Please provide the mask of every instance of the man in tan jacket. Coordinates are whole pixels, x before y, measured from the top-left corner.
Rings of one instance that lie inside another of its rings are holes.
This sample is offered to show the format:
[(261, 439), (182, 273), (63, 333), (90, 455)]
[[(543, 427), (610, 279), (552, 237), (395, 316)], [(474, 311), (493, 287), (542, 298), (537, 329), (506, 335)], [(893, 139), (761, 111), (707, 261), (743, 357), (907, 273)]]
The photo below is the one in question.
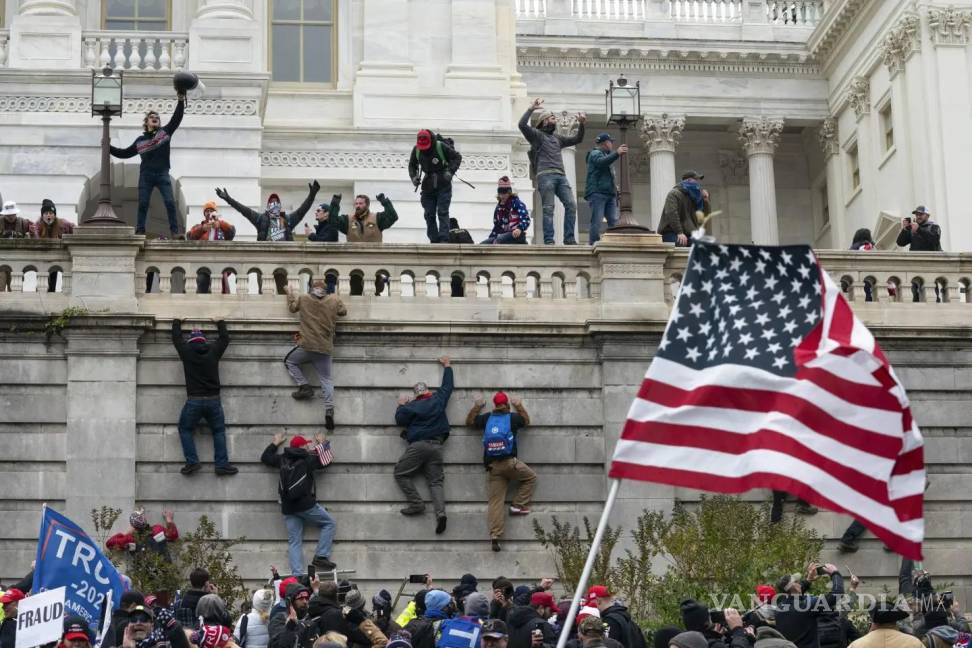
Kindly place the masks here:
[(900, 631), (897, 626), (898, 621), (904, 620), (910, 616), (909, 612), (897, 607), (894, 600), (878, 599), (871, 611), (872, 624), (868, 633), (850, 644), (848, 648), (922, 648), (923, 644), (920, 640), (913, 636)]
[(300, 315), (300, 325), (295, 347), (286, 355), (284, 361), (289, 373), (299, 387), (292, 395), (295, 400), (305, 400), (313, 397), (313, 391), (300, 367), (301, 364), (312, 363), (319, 374), (325, 410), (325, 426), (329, 431), (334, 429), (333, 383), (331, 375), (333, 346), (337, 318), (347, 314), (346, 307), (336, 295), (326, 293), (325, 279), (315, 279), (309, 294), (295, 295), (288, 286), (286, 290), (289, 311)]

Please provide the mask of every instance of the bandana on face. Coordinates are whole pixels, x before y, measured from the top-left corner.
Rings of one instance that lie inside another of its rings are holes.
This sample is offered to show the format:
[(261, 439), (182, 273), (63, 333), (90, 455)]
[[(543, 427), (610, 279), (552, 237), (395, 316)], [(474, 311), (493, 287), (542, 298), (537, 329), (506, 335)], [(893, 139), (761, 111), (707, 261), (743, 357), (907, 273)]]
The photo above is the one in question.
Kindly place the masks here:
[(268, 212), (273, 216), (279, 216), (281, 211), (281, 207), (280, 203), (276, 202), (272, 202), (268, 204)]
[(321, 287), (313, 287), (310, 292), (314, 297), (319, 298), (323, 298), (326, 293), (325, 289)]

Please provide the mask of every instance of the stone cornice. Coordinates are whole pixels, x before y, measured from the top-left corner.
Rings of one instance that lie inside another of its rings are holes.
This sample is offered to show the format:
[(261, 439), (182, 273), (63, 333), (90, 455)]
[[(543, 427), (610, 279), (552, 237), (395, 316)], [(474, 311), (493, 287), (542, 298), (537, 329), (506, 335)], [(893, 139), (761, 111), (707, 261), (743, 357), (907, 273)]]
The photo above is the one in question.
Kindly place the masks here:
[[(360, 151), (319, 151), (275, 150), (261, 152), (261, 166), (266, 167), (330, 168), (385, 169), (407, 169), (410, 154), (406, 152), (395, 153)], [(463, 168), (474, 170), (511, 171), (511, 161), (509, 155), (484, 155), (471, 154), (463, 156)]]
[[(90, 96), (2, 95), (0, 99), (0, 113), (91, 113)], [(258, 114), (259, 103), (258, 99), (203, 99), (189, 101), (185, 113), (196, 115), (253, 116)], [(124, 99), (124, 113), (142, 113), (150, 109), (158, 110), (163, 113), (170, 113), (174, 110), (176, 102), (174, 98), (148, 97), (136, 97)]]
[(882, 59), (892, 77), (904, 70), (905, 64), (913, 54), (921, 51), (921, 22), (918, 15), (909, 13), (901, 17), (892, 29), (888, 33), (880, 46)]
[(927, 13), (928, 19), (929, 36), (932, 43), (936, 46), (966, 46), (969, 41), (969, 27), (972, 22), (972, 11), (955, 9), (953, 5), (943, 9), (937, 8), (929, 8)]
[(835, 0), (830, 6), (808, 40), (808, 49), (812, 57), (823, 63), (830, 57), (840, 42), (848, 32), (851, 25), (865, 6), (869, 4), (872, 0)]
[(820, 76), (820, 68), (803, 47), (788, 49), (784, 47), (757, 51), (739, 49), (738, 44), (727, 43), (723, 46), (704, 45), (688, 47), (683, 41), (640, 47), (597, 46), (593, 44), (575, 42), (553, 45), (542, 42), (536, 43), (520, 43), (517, 49), (519, 69), (547, 69), (551, 68), (588, 69), (655, 71), (690, 72), (721, 74), (725, 73), (798, 76)]

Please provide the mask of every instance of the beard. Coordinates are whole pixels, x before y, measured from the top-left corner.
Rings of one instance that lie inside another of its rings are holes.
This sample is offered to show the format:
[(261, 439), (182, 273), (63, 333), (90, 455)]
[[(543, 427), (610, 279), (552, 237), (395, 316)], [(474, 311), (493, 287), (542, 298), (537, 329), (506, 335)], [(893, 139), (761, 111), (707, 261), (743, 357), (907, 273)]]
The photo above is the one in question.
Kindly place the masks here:
[(355, 208), (355, 210), (354, 215), (359, 218), (363, 217), (364, 216), (368, 213), (368, 207), (363, 207), (361, 208)]
[(544, 124), (541, 128), (542, 131), (549, 134), (554, 132), (556, 128), (556, 124), (552, 123), (546, 123), (548, 124)]

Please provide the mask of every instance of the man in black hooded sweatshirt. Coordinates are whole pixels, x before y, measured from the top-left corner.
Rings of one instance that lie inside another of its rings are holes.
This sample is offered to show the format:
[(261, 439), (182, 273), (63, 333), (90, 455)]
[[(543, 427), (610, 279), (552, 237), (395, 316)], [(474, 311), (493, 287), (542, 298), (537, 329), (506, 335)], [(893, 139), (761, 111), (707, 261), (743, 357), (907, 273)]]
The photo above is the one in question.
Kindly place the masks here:
[(213, 434), (215, 469), (217, 475), (236, 475), (239, 469), (229, 463), (226, 441), (224, 415), (220, 398), (219, 362), (229, 343), (229, 336), (224, 320), (217, 321), (218, 337), (216, 343), (210, 344), (200, 329), (193, 329), (187, 342), (183, 340), (181, 320), (175, 319), (172, 325), (172, 341), (182, 361), (186, 381), (187, 399), (179, 418), (178, 428), (186, 464), (181, 470), (182, 475), (190, 475), (201, 469), (192, 435), (195, 428), (201, 420), (205, 419)]

